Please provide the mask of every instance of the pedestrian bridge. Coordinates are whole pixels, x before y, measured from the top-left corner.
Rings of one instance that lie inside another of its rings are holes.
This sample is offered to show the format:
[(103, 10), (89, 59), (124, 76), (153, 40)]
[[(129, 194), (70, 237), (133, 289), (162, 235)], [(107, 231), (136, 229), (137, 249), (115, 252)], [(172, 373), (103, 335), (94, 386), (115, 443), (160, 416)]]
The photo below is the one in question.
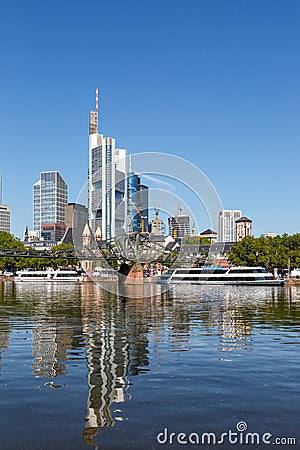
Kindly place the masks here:
[(163, 242), (152, 239), (147, 235), (136, 233), (131, 233), (114, 240), (108, 241), (96, 241), (90, 245), (72, 248), (58, 249), (34, 249), (28, 247), (24, 249), (10, 248), (0, 248), (0, 258), (62, 258), (78, 260), (104, 260), (109, 264), (115, 265), (117, 262), (132, 265), (135, 263), (160, 262), (162, 263), (173, 262), (177, 259), (179, 253), (166, 250)]

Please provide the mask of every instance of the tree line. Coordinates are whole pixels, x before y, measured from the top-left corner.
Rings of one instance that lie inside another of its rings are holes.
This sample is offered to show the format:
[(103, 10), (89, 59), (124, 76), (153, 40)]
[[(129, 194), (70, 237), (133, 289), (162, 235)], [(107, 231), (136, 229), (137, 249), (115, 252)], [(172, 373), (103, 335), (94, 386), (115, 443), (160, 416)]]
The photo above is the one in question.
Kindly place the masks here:
[[(2, 271), (6, 270), (11, 271), (19, 270), (27, 268), (31, 268), (39, 270), (49, 267), (56, 269), (59, 267), (75, 266), (78, 261), (75, 259), (61, 258), (63, 257), (44, 258), (12, 257), (0, 257), (0, 270)], [(0, 249), (11, 249), (26, 250), (26, 246), (21, 241), (10, 233), (4, 231), (0, 231)], [(60, 244), (51, 248), (54, 251), (59, 250), (63, 250), (73, 248), (71, 244)]]
[[(285, 234), (274, 237), (262, 237), (256, 238), (248, 236), (234, 244), (231, 250), (227, 255), (228, 260), (232, 265), (251, 266), (262, 266), (271, 270), (276, 268), (282, 271), (288, 268), (292, 269), (300, 266), (300, 233), (291, 235)], [(78, 260), (59, 257), (47, 258), (5, 257), (0, 257), (0, 270), (14, 270), (28, 268), (28, 267), (40, 270), (46, 267), (52, 267), (55, 269), (59, 267), (74, 266), (78, 264)], [(26, 250), (24, 243), (10, 233), (4, 231), (0, 231), (0, 249), (13, 249)], [(53, 251), (58, 250), (64, 250), (70, 248), (74, 248), (69, 244), (60, 244), (52, 248)], [(184, 244), (196, 244), (193, 238), (184, 240)], [(200, 242), (198, 237), (198, 243), (205, 244), (209, 242)]]
[(235, 243), (227, 256), (230, 263), (235, 265), (250, 266), (262, 266), (271, 269), (277, 268), (282, 271), (290, 267), (292, 269), (300, 266), (300, 233), (291, 235), (285, 234), (274, 237), (263, 237), (255, 238), (249, 236)]

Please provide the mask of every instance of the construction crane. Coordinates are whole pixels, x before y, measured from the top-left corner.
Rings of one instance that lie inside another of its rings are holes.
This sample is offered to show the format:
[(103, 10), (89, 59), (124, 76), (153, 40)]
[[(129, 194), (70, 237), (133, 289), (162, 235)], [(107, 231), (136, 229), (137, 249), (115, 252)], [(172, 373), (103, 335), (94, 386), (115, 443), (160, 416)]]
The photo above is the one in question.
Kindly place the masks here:
[(145, 231), (145, 220), (147, 217), (148, 216), (143, 216), (142, 217), (141, 212), (131, 198), (129, 199), (131, 203), (136, 211), (138, 215), (141, 220), (141, 232), (144, 233)]

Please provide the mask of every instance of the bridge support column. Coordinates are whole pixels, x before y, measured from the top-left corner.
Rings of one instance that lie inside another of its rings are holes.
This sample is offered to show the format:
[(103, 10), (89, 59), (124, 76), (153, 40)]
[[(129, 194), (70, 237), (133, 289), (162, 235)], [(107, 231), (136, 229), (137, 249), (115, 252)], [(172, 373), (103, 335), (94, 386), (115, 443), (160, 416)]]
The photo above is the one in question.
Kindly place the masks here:
[(125, 285), (130, 284), (143, 284), (144, 282), (144, 277), (143, 268), (141, 264), (139, 263), (135, 263), (130, 270), (124, 282)]

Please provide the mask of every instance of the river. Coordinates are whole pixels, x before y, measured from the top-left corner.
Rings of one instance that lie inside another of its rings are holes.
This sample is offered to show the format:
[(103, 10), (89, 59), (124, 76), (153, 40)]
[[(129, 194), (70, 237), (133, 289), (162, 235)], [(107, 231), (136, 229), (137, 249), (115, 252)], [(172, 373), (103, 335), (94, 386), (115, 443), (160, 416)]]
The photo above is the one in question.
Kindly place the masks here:
[(130, 289), (121, 297), (105, 291), (94, 283), (73, 284), (55, 283), (17, 283), (4, 281), (0, 283), (0, 398), (1, 420), (0, 449), (56, 450), (65, 449), (126, 449), (193, 448), (211, 449), (252, 448), (270, 448), (270, 444), (280, 444), (286, 448), (300, 449), (299, 417), (300, 407), (299, 355), (300, 349), (300, 287), (177, 286), (166, 292), (160, 291), (161, 287), (149, 283), (140, 296), (130, 294)]

